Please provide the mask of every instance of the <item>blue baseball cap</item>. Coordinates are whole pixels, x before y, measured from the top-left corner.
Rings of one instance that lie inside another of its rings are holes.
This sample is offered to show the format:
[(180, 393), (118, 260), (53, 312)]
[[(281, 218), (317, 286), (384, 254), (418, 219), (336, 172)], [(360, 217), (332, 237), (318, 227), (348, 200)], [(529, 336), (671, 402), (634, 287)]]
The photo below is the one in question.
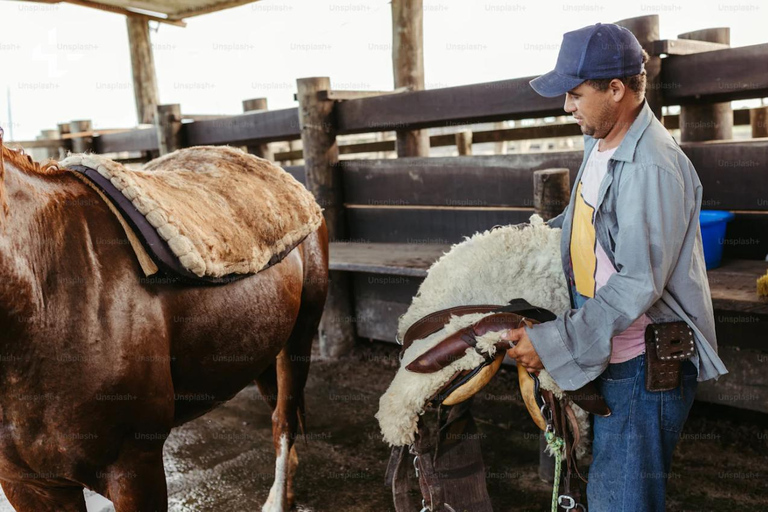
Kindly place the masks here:
[(589, 79), (623, 78), (641, 73), (643, 66), (642, 47), (630, 30), (615, 24), (596, 24), (565, 33), (562, 42), (555, 69), (530, 81), (531, 87), (539, 94), (545, 97), (554, 97), (562, 95)]

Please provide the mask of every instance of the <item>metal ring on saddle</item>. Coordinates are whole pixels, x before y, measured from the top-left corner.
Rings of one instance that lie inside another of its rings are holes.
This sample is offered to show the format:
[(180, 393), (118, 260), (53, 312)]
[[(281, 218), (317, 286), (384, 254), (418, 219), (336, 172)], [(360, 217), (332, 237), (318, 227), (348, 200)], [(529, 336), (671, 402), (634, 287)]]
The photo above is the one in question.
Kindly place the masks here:
[[(572, 510), (581, 505), (577, 503), (575, 499), (571, 496), (567, 495), (560, 495), (558, 498), (558, 505), (566, 510)], [(567, 505), (562, 502), (567, 501)]]

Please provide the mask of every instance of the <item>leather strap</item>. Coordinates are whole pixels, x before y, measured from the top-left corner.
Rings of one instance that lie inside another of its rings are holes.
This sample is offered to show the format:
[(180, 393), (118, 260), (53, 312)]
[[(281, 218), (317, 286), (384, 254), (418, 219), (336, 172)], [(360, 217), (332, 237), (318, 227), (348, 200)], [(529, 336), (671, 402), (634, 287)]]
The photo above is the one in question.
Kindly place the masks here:
[(500, 305), (466, 305), (452, 307), (434, 312), (418, 320), (408, 328), (403, 338), (403, 351), (410, 347), (414, 340), (424, 338), (443, 328), (449, 322), (451, 315), (462, 315), (474, 313), (485, 313), (493, 311), (501, 307)]
[(473, 313), (504, 312), (514, 313), (543, 322), (556, 319), (556, 315), (546, 310), (532, 306), (525, 299), (519, 298), (510, 301), (505, 305), (492, 305), (488, 304), (474, 305), (464, 305), (448, 308), (434, 312), (418, 320), (407, 329), (403, 339), (403, 351), (410, 347), (414, 340), (424, 338), (443, 328), (452, 315), (464, 315)]

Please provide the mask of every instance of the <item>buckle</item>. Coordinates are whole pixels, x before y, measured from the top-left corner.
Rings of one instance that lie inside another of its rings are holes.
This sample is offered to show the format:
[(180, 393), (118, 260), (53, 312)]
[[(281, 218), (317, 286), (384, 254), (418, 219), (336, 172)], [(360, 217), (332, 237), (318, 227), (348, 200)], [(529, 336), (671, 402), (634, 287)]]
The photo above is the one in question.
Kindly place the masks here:
[(415, 475), (418, 479), (420, 475), (419, 469), (417, 464), (418, 462), (419, 456), (415, 456), (413, 460), (413, 464), (415, 472)]

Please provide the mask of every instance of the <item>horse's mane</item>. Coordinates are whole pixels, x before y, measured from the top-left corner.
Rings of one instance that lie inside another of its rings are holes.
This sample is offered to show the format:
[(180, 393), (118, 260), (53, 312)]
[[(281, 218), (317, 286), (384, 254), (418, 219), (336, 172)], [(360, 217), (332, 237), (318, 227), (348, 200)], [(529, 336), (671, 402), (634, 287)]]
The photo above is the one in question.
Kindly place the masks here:
[(4, 184), (5, 172), (5, 162), (7, 161), (16, 168), (23, 172), (41, 175), (49, 175), (62, 174), (66, 172), (59, 167), (56, 161), (50, 160), (43, 163), (35, 162), (30, 155), (24, 153), (23, 149), (14, 150), (7, 147), (2, 143), (2, 133), (0, 130), (0, 206), (6, 215), (8, 212), (8, 204), (6, 198), (6, 193)]
[[(58, 167), (58, 162), (51, 160), (41, 163), (34, 161), (31, 156), (27, 154), (22, 149), (14, 150), (2, 144), (2, 161), (6, 161), (10, 163), (15, 167), (23, 172), (48, 175), (55, 174), (66, 172)], [(4, 173), (4, 169), (0, 167), (0, 177)]]

